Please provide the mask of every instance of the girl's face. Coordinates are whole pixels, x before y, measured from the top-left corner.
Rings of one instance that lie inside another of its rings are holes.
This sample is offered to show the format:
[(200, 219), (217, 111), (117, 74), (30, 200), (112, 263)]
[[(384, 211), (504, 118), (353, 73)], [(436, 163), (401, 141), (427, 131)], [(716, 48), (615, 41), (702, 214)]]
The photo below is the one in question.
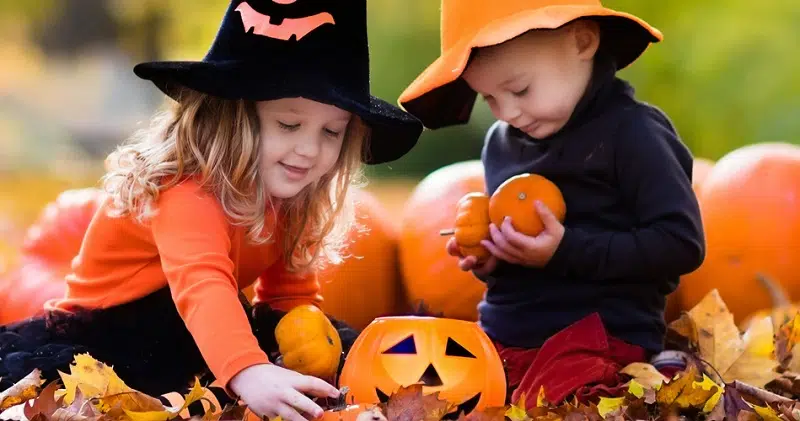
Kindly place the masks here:
[(351, 118), (351, 113), (330, 105), (299, 97), (257, 102), (256, 107), (260, 122), (261, 150), (261, 165), (266, 191), (272, 197), (282, 199), (293, 197), (310, 184), (314, 183), (333, 168), (338, 160), (346, 129)]

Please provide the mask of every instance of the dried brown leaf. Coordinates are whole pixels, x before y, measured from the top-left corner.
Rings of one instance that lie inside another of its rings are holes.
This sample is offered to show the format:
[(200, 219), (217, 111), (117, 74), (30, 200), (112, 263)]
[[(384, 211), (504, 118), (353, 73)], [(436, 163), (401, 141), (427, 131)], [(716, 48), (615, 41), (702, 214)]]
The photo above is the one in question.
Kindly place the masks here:
[(438, 421), (452, 409), (452, 405), (446, 401), (439, 398), (439, 393), (435, 392), (431, 394), (423, 394), (423, 384), (414, 384), (407, 387), (402, 387), (395, 393), (391, 395), (385, 406), (385, 411), (388, 421)]
[(37, 397), (27, 404), (24, 405), (23, 412), (28, 419), (31, 419), (38, 414), (41, 414), (48, 418), (52, 417), (55, 412), (63, 406), (62, 402), (63, 398), (55, 399), (55, 393), (61, 385), (58, 381), (53, 381), (48, 384)]
[(509, 407), (492, 407), (481, 410), (474, 410), (467, 414), (460, 414), (458, 420), (463, 421), (505, 421), (505, 415)]
[(790, 319), (784, 322), (782, 320), (775, 336), (775, 348), (774, 350), (776, 358), (779, 363), (782, 370), (789, 370), (794, 366), (800, 365), (800, 362), (796, 361), (793, 357), (795, 346), (800, 340), (800, 314), (795, 314)]

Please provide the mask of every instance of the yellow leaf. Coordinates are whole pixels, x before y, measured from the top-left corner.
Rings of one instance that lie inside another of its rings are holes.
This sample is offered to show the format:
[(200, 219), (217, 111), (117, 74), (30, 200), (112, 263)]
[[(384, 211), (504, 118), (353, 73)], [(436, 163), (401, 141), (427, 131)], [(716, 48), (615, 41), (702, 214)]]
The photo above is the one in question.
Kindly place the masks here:
[(549, 402), (547, 401), (544, 386), (541, 386), (538, 392), (537, 399), (537, 407), (545, 407), (549, 406)]
[(598, 413), (604, 418), (607, 414), (616, 410), (620, 408), (625, 401), (624, 397), (611, 398), (605, 397), (601, 397), (597, 406)]
[(763, 407), (756, 405), (752, 405), (756, 413), (765, 421), (783, 421), (778, 415), (775, 410), (770, 407)]
[(116, 375), (112, 368), (103, 363), (96, 360), (88, 354), (77, 354), (74, 363), (70, 365), (70, 375), (59, 371), (64, 387), (64, 402), (68, 405), (72, 403), (75, 397), (76, 390), (80, 389), (83, 396), (88, 400), (97, 399), (96, 407), (105, 414), (113, 408), (119, 408), (120, 412), (125, 411), (146, 412), (163, 410), (163, 406), (158, 399), (148, 396), (129, 387)]
[(753, 322), (742, 337), (743, 352), (737, 356), (731, 365), (726, 371), (721, 371), (724, 382), (730, 382), (738, 380), (760, 388), (764, 388), (766, 384), (779, 376), (775, 370), (779, 365), (778, 361), (771, 355), (764, 355), (759, 338), (764, 336), (773, 332), (772, 322), (768, 319), (764, 319)]
[(170, 412), (165, 410), (163, 411), (145, 411), (143, 412), (131, 411), (124, 409), (125, 414), (133, 421), (165, 421), (171, 418)]
[(527, 413), (526, 408), (526, 398), (525, 393), (521, 393), (520, 397), (516, 404), (510, 405), (509, 409), (505, 412), (505, 416), (514, 421), (525, 421), (530, 419)]
[(651, 364), (639, 362), (635, 362), (628, 365), (621, 370), (620, 373), (629, 375), (641, 385), (648, 388), (658, 390), (665, 381), (669, 380)]
[(639, 398), (643, 397), (645, 391), (643, 386), (634, 379), (629, 382), (628, 392), (633, 395)]
[(192, 388), (184, 397), (184, 404), (180, 407), (175, 408), (169, 407), (162, 410), (144, 410), (140, 411), (134, 410), (129, 410), (123, 403), (123, 408), (126, 414), (134, 421), (165, 421), (177, 417), (179, 413), (195, 402), (203, 398), (205, 394), (205, 390), (200, 383), (199, 378), (195, 377), (195, 382)]
[(716, 391), (706, 402), (703, 408), (703, 412), (710, 413), (716, 405), (722, 395), (723, 387), (719, 385), (712, 380), (707, 376), (703, 373), (703, 380), (700, 382), (694, 382), (692, 386), (694, 388), (699, 388), (703, 390), (710, 391), (716, 386)]
[(766, 358), (774, 358), (775, 346), (773, 320), (770, 315), (759, 318), (754, 318), (748, 323), (747, 328), (743, 336), (743, 341), (751, 343), (751, 354)]
[(721, 298), (717, 290), (712, 290), (693, 308), (684, 315), (685, 319), (670, 325), (670, 329), (679, 329), (682, 335), (688, 327), (694, 328), (700, 358), (707, 362), (721, 374), (725, 383), (737, 380), (762, 388), (770, 381), (777, 377), (775, 370), (779, 363), (771, 357), (763, 355), (763, 345), (759, 339), (764, 337), (764, 332), (772, 329), (768, 319), (760, 319), (751, 324), (744, 336), (740, 334), (732, 315)]
[(41, 377), (41, 371), (35, 368), (33, 371), (0, 394), (0, 412), (1, 412), (11, 407), (27, 401), (34, 398), (38, 395), (39, 387), (45, 382)]
[(696, 329), (700, 356), (718, 371), (722, 373), (726, 372), (734, 362), (744, 351), (744, 344), (734, 320), (733, 314), (729, 311), (716, 289), (707, 294), (696, 306), (689, 311), (688, 315), (694, 323)]

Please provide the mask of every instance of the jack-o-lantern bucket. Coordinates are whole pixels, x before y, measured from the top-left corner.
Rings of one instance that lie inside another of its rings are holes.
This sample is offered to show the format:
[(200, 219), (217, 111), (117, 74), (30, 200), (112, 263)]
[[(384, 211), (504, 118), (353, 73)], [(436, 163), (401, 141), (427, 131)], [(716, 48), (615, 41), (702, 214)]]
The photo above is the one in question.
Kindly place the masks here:
[(422, 383), (424, 394), (439, 392), (439, 397), (456, 406), (455, 411), (468, 413), (475, 409), (482, 409), (504, 405), (506, 397), (506, 381), (502, 362), (492, 342), (475, 322), (433, 317), (404, 316), (378, 318), (365, 328), (354, 343), (346, 358), (338, 385), (348, 387), (354, 403), (375, 403), (384, 402), (401, 387)]

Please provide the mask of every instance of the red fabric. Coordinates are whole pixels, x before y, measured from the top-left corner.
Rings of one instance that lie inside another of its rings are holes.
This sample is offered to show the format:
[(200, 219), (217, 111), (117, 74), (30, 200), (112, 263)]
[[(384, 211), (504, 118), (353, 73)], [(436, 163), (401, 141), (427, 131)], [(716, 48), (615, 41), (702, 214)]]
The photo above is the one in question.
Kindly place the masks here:
[(513, 389), (512, 402), (517, 402), (523, 392), (526, 397), (526, 406), (530, 408), (535, 406), (540, 388), (544, 386), (545, 396), (548, 401), (557, 404), (574, 393), (579, 402), (586, 403), (594, 401), (601, 396), (614, 396), (620, 394), (627, 379), (617, 372), (629, 363), (646, 361), (646, 351), (642, 348), (608, 336), (598, 313), (593, 313), (559, 332), (547, 340), (541, 348), (531, 349), (507, 347), (495, 342), (499, 355), (506, 365), (508, 386)]

